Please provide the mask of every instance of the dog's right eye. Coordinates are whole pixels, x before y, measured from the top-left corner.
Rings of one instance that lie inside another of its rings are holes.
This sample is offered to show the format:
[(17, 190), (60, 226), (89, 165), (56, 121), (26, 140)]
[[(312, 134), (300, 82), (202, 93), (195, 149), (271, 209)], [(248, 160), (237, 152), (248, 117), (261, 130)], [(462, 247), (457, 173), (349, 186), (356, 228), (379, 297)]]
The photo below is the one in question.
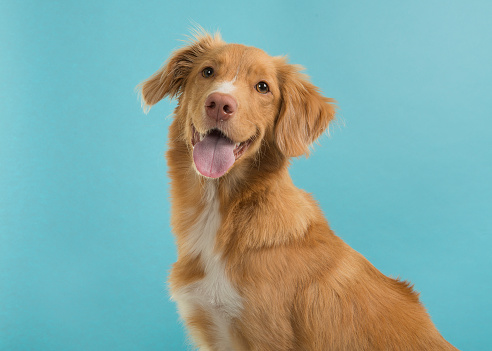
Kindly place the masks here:
[(207, 67), (202, 70), (202, 76), (206, 78), (208, 78), (212, 76), (213, 76), (214, 72), (214, 69), (211, 67)]

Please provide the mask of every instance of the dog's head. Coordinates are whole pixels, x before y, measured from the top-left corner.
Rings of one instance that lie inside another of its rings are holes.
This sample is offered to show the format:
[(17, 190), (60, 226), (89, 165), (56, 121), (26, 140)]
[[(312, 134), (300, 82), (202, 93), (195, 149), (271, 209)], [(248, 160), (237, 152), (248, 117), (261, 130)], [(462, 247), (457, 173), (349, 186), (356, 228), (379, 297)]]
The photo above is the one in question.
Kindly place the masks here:
[(205, 33), (198, 36), (187, 46), (176, 51), (161, 69), (141, 84), (141, 90), (144, 106), (148, 108), (167, 96), (178, 99), (176, 118), (180, 119), (183, 140), (192, 152), (193, 162), (197, 171), (204, 176), (218, 179), (244, 160), (257, 158), (261, 146), (273, 148), (284, 157), (294, 157), (309, 153), (309, 146), (325, 131), (335, 112), (333, 100), (322, 96), (317, 88), (309, 82), (299, 66), (289, 64), (284, 57), (272, 57), (259, 49), (242, 45), (225, 43), (217, 33), (215, 37)]

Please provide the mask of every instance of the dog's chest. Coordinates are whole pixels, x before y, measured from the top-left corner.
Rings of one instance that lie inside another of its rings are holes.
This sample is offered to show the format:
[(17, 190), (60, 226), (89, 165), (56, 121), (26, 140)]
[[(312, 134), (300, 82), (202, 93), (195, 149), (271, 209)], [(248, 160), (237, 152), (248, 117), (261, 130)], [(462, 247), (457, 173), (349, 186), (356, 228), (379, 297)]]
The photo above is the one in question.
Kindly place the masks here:
[(221, 334), (221, 338), (227, 344), (230, 320), (238, 316), (242, 306), (241, 299), (238, 293), (232, 285), (227, 275), (225, 263), (220, 254), (214, 252), (216, 234), (221, 224), (221, 216), (219, 210), (219, 201), (215, 193), (215, 188), (211, 184), (207, 189), (204, 200), (205, 204), (203, 211), (199, 215), (197, 220), (189, 232), (186, 241), (186, 250), (194, 257), (199, 257), (205, 273), (205, 277), (172, 292), (172, 299), (177, 303), (179, 312), (182, 318), (186, 320), (194, 315), (198, 309), (204, 311), (214, 324), (217, 333)]

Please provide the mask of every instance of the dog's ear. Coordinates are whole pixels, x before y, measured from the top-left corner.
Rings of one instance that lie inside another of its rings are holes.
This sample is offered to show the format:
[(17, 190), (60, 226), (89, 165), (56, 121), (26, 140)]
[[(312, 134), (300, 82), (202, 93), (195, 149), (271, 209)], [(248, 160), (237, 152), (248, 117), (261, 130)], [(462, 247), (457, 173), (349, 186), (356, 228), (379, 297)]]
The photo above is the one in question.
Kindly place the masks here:
[(310, 82), (305, 74), (301, 73), (302, 67), (296, 65), (288, 64), (284, 58), (280, 58), (277, 65), (279, 82), (281, 94), (281, 105), (279, 114), (275, 125), (274, 134), (277, 145), (283, 154), (289, 157), (295, 157), (303, 155), (309, 156), (309, 147), (327, 128), (330, 122), (334, 119), (335, 113), (335, 100), (321, 96), (319, 89)]
[(143, 111), (148, 111), (150, 107), (158, 102), (162, 99), (167, 96), (171, 98), (179, 97), (182, 92), (189, 74), (196, 59), (214, 47), (224, 44), (218, 32), (213, 36), (201, 30), (197, 30), (188, 45), (175, 51), (165, 64), (149, 78), (138, 85), (137, 88), (141, 93)]

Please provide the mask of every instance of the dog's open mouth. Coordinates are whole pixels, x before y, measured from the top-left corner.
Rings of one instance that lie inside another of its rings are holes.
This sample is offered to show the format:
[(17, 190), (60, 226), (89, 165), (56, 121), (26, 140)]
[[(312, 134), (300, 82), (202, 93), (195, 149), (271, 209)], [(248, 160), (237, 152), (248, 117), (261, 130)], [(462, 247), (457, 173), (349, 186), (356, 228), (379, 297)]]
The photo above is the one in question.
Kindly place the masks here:
[(253, 141), (254, 137), (242, 142), (235, 143), (225, 135), (218, 129), (214, 128), (203, 134), (198, 132), (192, 124), (192, 136), (191, 141), (193, 148), (193, 157), (196, 168), (202, 175), (212, 178), (218, 178), (225, 174), (232, 166), (244, 153)]

